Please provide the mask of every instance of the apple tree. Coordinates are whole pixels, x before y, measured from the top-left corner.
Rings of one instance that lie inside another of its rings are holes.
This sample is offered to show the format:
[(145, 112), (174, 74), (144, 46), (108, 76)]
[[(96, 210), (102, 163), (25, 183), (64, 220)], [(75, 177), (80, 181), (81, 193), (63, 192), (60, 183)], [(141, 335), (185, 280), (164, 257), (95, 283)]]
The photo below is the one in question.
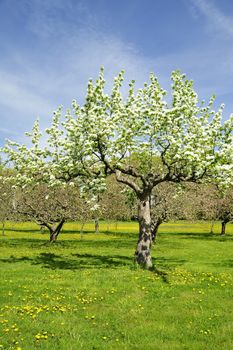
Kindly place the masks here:
[[(133, 80), (129, 85), (129, 95), (125, 98), (121, 92), (121, 88), (123, 81), (123, 71), (116, 77), (110, 96), (105, 91), (105, 82), (102, 70), (96, 82), (89, 81), (85, 105), (81, 107), (74, 101), (73, 106), (75, 116), (69, 124), (74, 126), (68, 138), (72, 145), (71, 149), (75, 149), (75, 144), (82, 138), (86, 149), (90, 150), (84, 164), (90, 163), (89, 171), (98, 171), (100, 177), (115, 174), (116, 180), (130, 187), (135, 193), (138, 199), (139, 236), (134, 259), (139, 264), (148, 268), (152, 267), (151, 250), (152, 237), (151, 228), (150, 199), (153, 188), (164, 182), (185, 182), (214, 181), (226, 185), (232, 181), (232, 143), (233, 139), (232, 134), (233, 119), (232, 115), (226, 122), (222, 123), (223, 104), (216, 113), (213, 109), (214, 97), (212, 97), (207, 105), (199, 101), (198, 96), (193, 87), (193, 83), (178, 71), (172, 72), (172, 102), (166, 102), (164, 98), (167, 93), (160, 86), (156, 77), (152, 73), (149, 83), (144, 84), (143, 88), (135, 90)], [(135, 153), (140, 161), (137, 166), (130, 160)], [(154, 163), (154, 159), (159, 159), (161, 165), (158, 169), (158, 162)]]

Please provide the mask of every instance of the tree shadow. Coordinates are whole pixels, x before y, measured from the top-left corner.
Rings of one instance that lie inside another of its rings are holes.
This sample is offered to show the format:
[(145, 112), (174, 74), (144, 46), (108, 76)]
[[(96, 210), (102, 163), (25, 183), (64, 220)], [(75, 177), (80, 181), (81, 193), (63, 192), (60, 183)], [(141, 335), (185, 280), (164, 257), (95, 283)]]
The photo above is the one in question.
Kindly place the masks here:
[(162, 281), (168, 284), (169, 284), (168, 273), (165, 271), (159, 269), (155, 266), (154, 266), (149, 270), (151, 271), (158, 276), (161, 277)]
[(37, 248), (41, 246), (47, 245), (49, 242), (49, 240), (47, 239), (28, 238), (16, 238), (6, 237), (10, 239), (2, 240), (0, 240), (0, 247), (19, 247), (21, 246), (27, 248)]
[(229, 267), (231, 267), (232, 269), (233, 265), (233, 259), (227, 259), (229, 260), (225, 260), (222, 264), (222, 266)]
[(114, 232), (110, 231), (112, 232), (106, 230), (104, 233), (105, 234), (108, 236), (120, 237), (127, 238), (132, 238), (137, 239), (138, 235), (138, 233), (134, 232), (136, 233), (128, 232), (120, 231)]
[[(34, 257), (28, 257), (24, 256), (19, 258), (14, 256), (10, 256), (9, 258), (0, 259), (0, 262), (13, 264), (18, 263), (29, 263), (32, 265), (37, 265), (43, 268), (54, 270), (69, 270), (73, 271), (87, 269), (109, 269), (116, 269), (126, 267), (130, 269), (134, 269), (135, 265), (133, 257), (130, 257), (122, 255), (114, 255), (110, 256), (106, 255), (101, 255), (85, 253), (82, 254), (78, 253), (72, 254), (68, 257), (64, 258), (64, 256), (52, 253), (41, 253)], [(178, 266), (183, 265), (187, 260), (181, 259), (159, 257), (154, 259), (155, 265), (149, 270), (160, 277), (164, 283), (169, 283), (168, 276), (168, 271), (172, 270)]]
[(53, 243), (49, 242), (49, 236), (45, 236), (44, 238), (15, 238), (3, 240), (0, 240), (0, 247), (13, 247), (17, 248), (20, 247), (34, 249), (39, 249), (43, 247), (55, 247), (59, 249), (68, 248), (75, 249), (79, 249), (79, 247), (92, 248), (94, 243), (95, 247), (100, 249), (104, 248), (109, 249), (109, 248), (118, 249), (125, 248), (130, 250), (135, 243), (135, 239), (128, 239), (127, 241), (123, 239), (109, 240), (106, 236), (106, 239), (101, 238), (94, 240), (85, 238), (81, 239), (77, 239), (75, 236), (74, 239), (63, 239), (59, 236), (57, 241)]
[(28, 257), (23, 256), (23, 257), (18, 258), (14, 256), (10, 256), (9, 258), (1, 258), (0, 261), (4, 263), (13, 263), (28, 262), (32, 262), (33, 259), (32, 259)]
[(160, 265), (167, 268), (172, 268), (183, 265), (188, 261), (185, 259), (181, 259), (165, 257), (156, 257), (155, 259), (154, 257), (155, 264), (156, 266)]
[(230, 268), (228, 267), (232, 268), (233, 266), (233, 259), (230, 259), (226, 260), (220, 261), (217, 263), (213, 263), (215, 262), (209, 263), (213, 266), (220, 267), (223, 267)]
[(42, 253), (32, 258), (28, 257), (24, 257), (18, 258), (14, 256), (8, 257), (10, 258), (0, 259), (1, 262), (6, 263), (13, 263), (28, 262), (34, 265), (39, 265), (43, 268), (46, 268), (54, 270), (75, 270), (101, 268), (117, 268), (125, 266), (131, 267), (133, 263), (133, 259), (129, 257), (125, 256), (115, 255), (111, 256), (91, 254), (73, 254), (69, 257), (64, 258), (62, 255), (51, 253)]
[(173, 237), (176, 236), (181, 237), (181, 239), (192, 239), (209, 240), (222, 241), (229, 240), (233, 240), (233, 235), (227, 235), (223, 236), (218, 233), (204, 233), (206, 232), (201, 233), (197, 233), (193, 232), (189, 233), (181, 232), (168, 232), (164, 233), (161, 233), (162, 236), (163, 234), (170, 237), (173, 236)]
[(41, 233), (40, 228), (33, 229), (29, 228), (17, 228), (13, 227), (11, 228), (7, 227), (3, 230), (6, 232), (24, 232), (29, 233), (27, 232), (34, 233)]
[[(41, 253), (33, 257), (28, 257), (24, 256), (19, 258), (14, 256), (7, 258), (0, 259), (0, 263), (28, 263), (34, 266), (36, 265), (44, 269), (55, 270), (68, 270), (72, 271), (102, 269), (115, 269), (124, 268), (131, 270), (137, 269), (138, 267), (135, 263), (134, 258), (122, 255), (101, 255), (85, 253), (82, 254), (78, 253), (72, 253), (69, 257), (65, 257), (62, 255), (51, 253)], [(178, 266), (185, 264), (187, 260), (161, 257), (154, 258), (154, 266), (148, 270), (153, 274), (158, 275), (164, 283), (169, 284), (169, 272), (173, 270)], [(233, 266), (233, 260), (229, 262), (229, 266)]]

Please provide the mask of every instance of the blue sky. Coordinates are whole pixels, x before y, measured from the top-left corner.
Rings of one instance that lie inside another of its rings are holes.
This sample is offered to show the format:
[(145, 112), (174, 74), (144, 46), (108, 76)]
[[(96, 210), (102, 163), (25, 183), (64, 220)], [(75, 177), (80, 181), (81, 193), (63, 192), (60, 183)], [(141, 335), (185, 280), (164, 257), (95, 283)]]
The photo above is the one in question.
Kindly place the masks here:
[(0, 61), (0, 145), (7, 138), (19, 141), (24, 141), (24, 132), (30, 130), (35, 119), (39, 116), (42, 129), (49, 125), (53, 111), (60, 105), (70, 107), (72, 99), (83, 100), (88, 79), (97, 76), (100, 66), (104, 65), (106, 78), (108, 82), (123, 68), (127, 79), (136, 79), (138, 86), (147, 80), (150, 72), (155, 72), (164, 88), (169, 90), (171, 70), (179, 68), (194, 80), (196, 89), (201, 99), (208, 99), (214, 92), (217, 96), (217, 104), (226, 103), (225, 116), (227, 117), (233, 110), (233, 1), (227, 0), (74, 0), (0, 0), (0, 46), (1, 50)]

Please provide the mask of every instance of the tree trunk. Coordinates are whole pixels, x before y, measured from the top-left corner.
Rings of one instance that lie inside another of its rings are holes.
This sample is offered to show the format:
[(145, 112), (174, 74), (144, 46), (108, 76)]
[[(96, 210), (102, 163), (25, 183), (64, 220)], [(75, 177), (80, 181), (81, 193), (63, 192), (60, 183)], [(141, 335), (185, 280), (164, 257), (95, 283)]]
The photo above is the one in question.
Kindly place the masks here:
[(5, 236), (5, 222), (2, 222), (2, 236)]
[(56, 242), (57, 238), (57, 236), (55, 231), (52, 227), (50, 230), (50, 243), (52, 243)]
[(150, 206), (149, 195), (140, 198), (138, 206), (138, 210), (139, 232), (139, 237), (135, 253), (135, 260), (137, 264), (148, 269), (152, 267), (151, 248), (152, 242), (151, 225)]
[(40, 227), (40, 231), (43, 235), (45, 232), (45, 228), (42, 224)]
[(158, 229), (161, 224), (164, 221), (160, 218), (159, 217), (156, 221), (152, 220), (151, 227), (152, 242), (155, 243), (157, 236)]
[(117, 233), (118, 227), (118, 221), (116, 221), (115, 224), (115, 230)]
[(214, 225), (214, 221), (212, 221), (211, 224), (210, 230), (210, 234), (213, 234), (215, 232), (213, 231)]
[(55, 228), (52, 226), (49, 227), (50, 235), (50, 241), (51, 243), (56, 242), (58, 236), (60, 232), (65, 221), (63, 218), (60, 222)]
[(83, 236), (83, 233), (85, 222), (83, 222), (81, 223), (80, 232), (80, 237), (82, 240)]
[(99, 232), (99, 220), (97, 217), (95, 220), (95, 233), (98, 234)]
[(222, 221), (221, 226), (221, 234), (222, 236), (225, 235), (226, 231), (226, 225), (228, 221)]

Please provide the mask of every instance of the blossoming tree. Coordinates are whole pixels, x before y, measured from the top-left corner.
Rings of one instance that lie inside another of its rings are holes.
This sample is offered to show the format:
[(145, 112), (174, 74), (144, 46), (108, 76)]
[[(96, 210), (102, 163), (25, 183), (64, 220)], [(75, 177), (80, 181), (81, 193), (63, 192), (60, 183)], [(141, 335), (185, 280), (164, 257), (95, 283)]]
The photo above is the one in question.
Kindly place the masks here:
[[(160, 86), (155, 76), (151, 75), (149, 84), (145, 84), (143, 88), (135, 91), (134, 82), (130, 82), (128, 95), (125, 99), (120, 92), (123, 80), (123, 72), (121, 72), (115, 80), (112, 91), (110, 96), (105, 93), (105, 83), (102, 71), (95, 84), (89, 80), (86, 102), (82, 108), (75, 101), (73, 105), (76, 118), (74, 122), (76, 128), (72, 131), (73, 145), (81, 136), (90, 151), (88, 161), (92, 160), (93, 168), (103, 174), (115, 174), (117, 181), (125, 184), (135, 191), (138, 199), (139, 237), (136, 249), (135, 256), (137, 263), (148, 267), (152, 267), (151, 254), (151, 232), (150, 199), (153, 188), (162, 182), (200, 181), (207, 178), (227, 184), (232, 178), (232, 126), (233, 121), (232, 117), (224, 123), (221, 122), (223, 106), (216, 112), (211, 109), (215, 99), (213, 97), (206, 106), (202, 101), (199, 105), (198, 97), (193, 88), (193, 83), (178, 71), (172, 73), (172, 103), (165, 102), (164, 97), (166, 93)], [(140, 160), (138, 167), (131, 160), (135, 152)], [(155, 159), (159, 159), (161, 165), (158, 169), (158, 161), (154, 162)]]
[[(151, 250), (152, 237), (151, 232), (150, 198), (153, 188), (162, 182), (201, 181), (208, 178), (226, 184), (231, 181), (233, 164), (232, 159), (232, 151), (233, 141), (232, 136), (233, 116), (223, 123), (222, 119), (223, 106), (216, 112), (212, 111), (214, 100), (214, 96), (207, 105), (198, 101), (198, 97), (193, 88), (193, 83), (178, 71), (172, 72), (172, 98), (170, 103), (165, 101), (166, 92), (161, 87), (156, 77), (151, 73), (149, 82), (140, 89), (136, 90), (134, 80), (129, 85), (129, 91), (125, 98), (122, 92), (123, 71), (115, 78), (112, 90), (110, 94), (105, 93), (105, 82), (102, 68), (97, 82), (89, 81), (85, 103), (81, 106), (73, 100), (73, 115), (67, 114), (65, 122), (60, 126), (59, 117), (61, 110), (56, 111), (51, 128), (47, 130), (49, 147), (41, 149), (39, 145), (40, 132), (36, 123), (31, 137), (35, 147), (29, 148), (15, 144), (8, 144), (5, 150), (16, 166), (19, 173), (19, 180), (28, 181), (33, 178), (42, 176), (49, 182), (56, 183), (60, 181), (71, 182), (76, 178), (83, 190), (91, 189), (93, 193), (104, 188), (104, 177), (114, 173), (117, 181), (130, 187), (135, 193), (138, 199), (139, 236), (134, 259), (138, 264), (148, 268), (152, 267)], [(136, 153), (139, 160), (136, 166), (132, 160)]]

